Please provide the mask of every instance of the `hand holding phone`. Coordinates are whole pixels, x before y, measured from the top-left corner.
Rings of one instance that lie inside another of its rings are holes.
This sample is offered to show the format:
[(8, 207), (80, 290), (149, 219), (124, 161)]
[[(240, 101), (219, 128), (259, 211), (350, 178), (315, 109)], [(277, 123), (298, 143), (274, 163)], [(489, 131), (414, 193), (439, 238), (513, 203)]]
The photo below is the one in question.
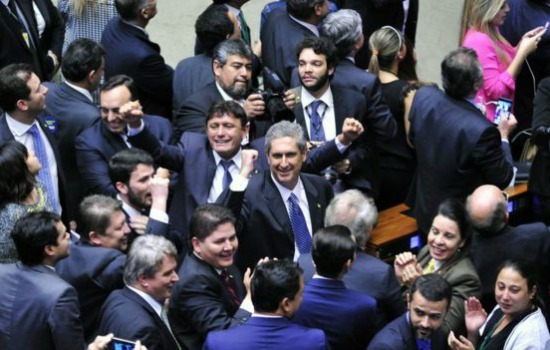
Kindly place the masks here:
[(109, 350), (134, 350), (137, 343), (129, 340), (114, 337), (109, 345)]
[(495, 113), (495, 117), (493, 121), (493, 123), (497, 125), (501, 122), (502, 118), (509, 120), (513, 102), (511, 100), (503, 98), (500, 98), (497, 102), (496, 112)]

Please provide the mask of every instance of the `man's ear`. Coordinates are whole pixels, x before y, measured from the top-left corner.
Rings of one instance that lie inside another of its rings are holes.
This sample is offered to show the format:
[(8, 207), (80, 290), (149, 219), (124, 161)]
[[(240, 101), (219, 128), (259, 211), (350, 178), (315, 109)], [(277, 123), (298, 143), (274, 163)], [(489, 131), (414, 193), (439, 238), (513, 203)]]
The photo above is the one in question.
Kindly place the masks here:
[(55, 255), (53, 248), (54, 245), (49, 244), (44, 247), (44, 253), (45, 257), (51, 257)]
[(199, 239), (196, 237), (192, 237), (191, 240), (192, 247), (194, 252), (197, 252), (195, 253), (200, 254), (201, 250), (200, 243)]
[(291, 313), (292, 309), (291, 304), (291, 300), (287, 297), (286, 297), (280, 302), (279, 307), (283, 312), (285, 316), (289, 316)]
[(90, 231), (88, 237), (89, 235), (89, 242), (97, 246), (103, 246), (103, 243), (101, 239), (99, 234), (94, 231)]
[(215, 59), (212, 64), (212, 68), (215, 76), (218, 77), (221, 75), (221, 70), (223, 66), (217, 59)]
[(16, 104), (17, 109), (24, 111), (26, 111), (28, 109), (28, 105), (26, 101), (21, 99), (17, 101)]
[(128, 194), (128, 186), (122, 182), (118, 181), (115, 183), (115, 187), (118, 192), (125, 195)]

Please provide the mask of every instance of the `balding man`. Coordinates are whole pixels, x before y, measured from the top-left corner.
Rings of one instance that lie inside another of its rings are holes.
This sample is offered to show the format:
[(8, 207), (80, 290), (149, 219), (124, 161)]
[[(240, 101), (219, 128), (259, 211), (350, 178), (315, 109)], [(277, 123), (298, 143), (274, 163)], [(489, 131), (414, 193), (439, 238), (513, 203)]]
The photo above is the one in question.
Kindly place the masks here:
[(508, 211), (507, 194), (494, 185), (484, 185), (477, 188), (467, 199), (467, 209), (474, 231), (471, 249), (471, 257), (482, 283), (482, 303), (486, 310), (490, 310), (495, 306), (494, 288), (499, 265), (506, 260), (519, 258), (527, 260), (537, 266), (540, 274), (540, 287), (543, 298), (548, 299), (548, 287), (550, 282), (547, 272), (550, 267), (550, 234), (547, 226), (541, 222), (527, 224), (515, 227), (508, 225)]

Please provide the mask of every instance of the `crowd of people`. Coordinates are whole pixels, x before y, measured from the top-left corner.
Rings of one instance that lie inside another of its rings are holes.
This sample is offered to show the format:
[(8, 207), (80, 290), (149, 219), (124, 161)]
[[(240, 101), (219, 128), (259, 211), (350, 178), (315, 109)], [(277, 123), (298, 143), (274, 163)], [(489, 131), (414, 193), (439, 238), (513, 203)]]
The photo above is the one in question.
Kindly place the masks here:
[[(550, 164), (550, 66), (548, 25), (524, 16), (524, 11), (550, 11), (547, 0), (465, 0), (463, 45), (448, 53), (441, 63), (442, 88), (417, 78), (415, 46), (419, 1), (281, 0), (267, 4), (261, 15), (260, 41), (254, 43), (242, 7), (249, 0), (214, 0), (195, 20), (195, 56), (182, 59), (174, 70), (166, 62), (145, 28), (157, 13), (156, 0), (59, 0), (56, 8), (50, 0), (0, 0), (0, 308), (0, 349), (134, 349), (138, 350), (225, 349), (453, 349), (550, 349), (548, 322), (550, 283), (550, 195), (546, 169)], [(417, 251), (404, 251), (394, 257), (392, 265), (369, 254), (367, 248), (380, 211), (403, 203), (409, 205), (424, 245)], [(532, 143), (538, 147), (529, 181), (536, 222), (511, 227), (506, 187), (514, 186), (517, 159), (510, 144), (516, 131), (532, 127)], [(512, 102), (509, 117), (494, 118), (500, 100)], [(525, 70), (530, 70), (536, 94), (522, 81)], [(514, 101), (521, 101), (516, 120)]]

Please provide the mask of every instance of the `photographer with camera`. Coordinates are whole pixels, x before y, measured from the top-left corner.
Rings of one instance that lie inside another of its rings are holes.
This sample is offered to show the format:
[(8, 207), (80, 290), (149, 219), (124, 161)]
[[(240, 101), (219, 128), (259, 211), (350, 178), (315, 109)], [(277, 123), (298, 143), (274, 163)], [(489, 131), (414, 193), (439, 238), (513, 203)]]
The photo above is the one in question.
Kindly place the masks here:
[[(251, 125), (251, 135), (258, 137), (264, 135), (272, 120), (265, 120), (264, 116), (266, 109), (266, 104), (260, 93), (251, 93), (252, 65), (253, 54), (249, 46), (239, 39), (232, 39), (221, 42), (214, 50), (212, 64), (215, 82), (207, 85), (193, 94), (185, 100), (174, 118), (174, 129), (173, 140), (177, 142), (185, 131), (204, 132), (204, 128), (207, 111), (213, 103), (221, 101), (235, 101), (243, 107), (248, 118), (252, 120)], [(286, 108), (292, 110), (295, 104), (295, 96), (289, 92), (284, 92), (282, 98)]]

